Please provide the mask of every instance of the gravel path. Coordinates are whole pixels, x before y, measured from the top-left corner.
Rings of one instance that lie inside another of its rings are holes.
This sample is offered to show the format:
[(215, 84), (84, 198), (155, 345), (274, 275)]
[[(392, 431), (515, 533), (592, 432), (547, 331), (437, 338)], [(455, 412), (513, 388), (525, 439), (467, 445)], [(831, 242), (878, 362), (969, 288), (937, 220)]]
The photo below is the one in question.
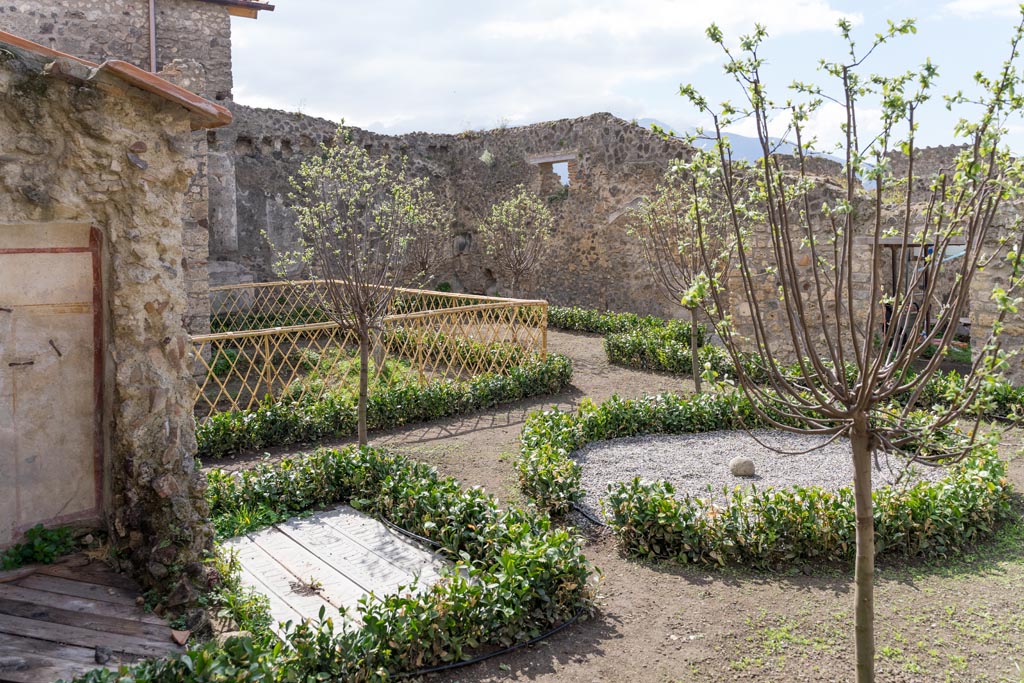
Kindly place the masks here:
[[(759, 488), (815, 485), (832, 490), (851, 485), (853, 474), (849, 441), (841, 438), (817, 450), (797, 455), (782, 455), (761, 445), (743, 431), (716, 431), (684, 435), (628, 437), (590, 444), (572, 455), (582, 465), (582, 483), (585, 490), (583, 505), (592, 512), (597, 512), (609, 484), (639, 477), (643, 480), (667, 480), (675, 486), (678, 496), (706, 494), (709, 484), (716, 493), (725, 487), (754, 484)], [(769, 430), (757, 430), (752, 433), (764, 443), (789, 451), (803, 451), (829, 441), (826, 437)], [(902, 469), (901, 463), (894, 459), (888, 463), (882, 457), (881, 468), (873, 470), (873, 485), (877, 487), (893, 483)], [(755, 463), (755, 477), (738, 477), (731, 474), (728, 463), (736, 456), (748, 457)], [(914, 467), (906, 482), (923, 478), (940, 479), (944, 472), (931, 468)]]

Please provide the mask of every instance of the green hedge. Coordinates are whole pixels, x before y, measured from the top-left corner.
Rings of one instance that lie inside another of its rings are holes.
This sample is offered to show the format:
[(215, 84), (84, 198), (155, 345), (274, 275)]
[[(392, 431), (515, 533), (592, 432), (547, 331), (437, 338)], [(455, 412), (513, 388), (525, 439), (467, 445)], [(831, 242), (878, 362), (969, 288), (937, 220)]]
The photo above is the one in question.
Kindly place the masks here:
[[(690, 495), (676, 501), (672, 486), (666, 482), (644, 483), (636, 480), (610, 485), (605, 509), (608, 522), (630, 552), (642, 556), (708, 564), (732, 563), (764, 567), (795, 559), (847, 560), (853, 557), (854, 515), (852, 491), (847, 488), (834, 493), (811, 487), (777, 490), (724, 492), (728, 501), (723, 505)], [(650, 434), (676, 434), (759, 426), (748, 401), (739, 395), (704, 395), (689, 399), (665, 394), (633, 401), (614, 398), (600, 405), (585, 403), (575, 415), (556, 410), (532, 414), (524, 427), (518, 469), (523, 492), (554, 514), (563, 514), (582, 497), (580, 469), (570, 454), (589, 443), (613, 438)], [(1005, 466), (991, 445), (979, 445), (970, 459), (951, 467), (946, 477), (937, 482), (921, 482), (906, 489), (882, 488), (874, 492), (876, 523), (876, 549), (879, 554), (936, 557), (990, 533), (1010, 511), (1011, 501)]]
[[(621, 333), (639, 330), (671, 330), (667, 334), (674, 339), (684, 340), (689, 344), (690, 323), (686, 321), (664, 319), (652, 316), (643, 316), (633, 313), (621, 313), (576, 307), (566, 307), (548, 306), (548, 323), (550, 327), (566, 330), (604, 334)], [(706, 331), (703, 325), (698, 325), (698, 344), (703, 345), (705, 341)]]
[[(672, 485), (664, 481), (644, 483), (636, 479), (611, 485), (605, 503), (609, 524), (629, 551), (637, 556), (702, 564), (732, 564), (770, 568), (794, 560), (851, 561), (855, 553), (855, 519), (853, 490), (849, 487), (834, 492), (815, 487), (728, 491), (723, 503), (687, 495), (677, 500)], [(944, 557), (991, 534), (1011, 512), (1011, 488), (1006, 478), (1006, 467), (991, 446), (978, 447), (973, 457), (951, 467), (945, 477), (937, 482), (921, 481), (907, 488), (883, 487), (873, 492), (876, 556)]]
[(581, 540), (568, 530), (553, 528), (548, 518), (520, 508), (501, 509), (494, 498), (477, 488), (464, 489), (453, 479), (440, 477), (432, 468), (378, 449), (349, 447), (343, 450), (320, 450), (304, 458), (263, 465), (234, 475), (218, 471), (209, 472), (208, 497), (215, 522), (222, 529), (254, 508), (266, 509), (271, 516), (288, 516), (323, 505), (346, 502), (438, 542), (457, 562), (455, 569), (438, 583), (418, 594), (407, 592), (362, 602), (356, 615), (362, 625), (358, 631), (342, 630), (329, 620), (292, 627), (282, 645), (267, 637), (231, 639), (222, 649), (211, 643), (196, 647), (181, 657), (122, 668), (120, 672), (95, 671), (79, 679), (90, 683), (200, 681), (271, 683), (322, 680), (383, 681), (401, 673), (462, 660), (480, 648), (511, 645), (531, 639), (578, 614), (591, 611), (593, 603), (592, 569), (581, 552)]
[[(432, 420), (488, 408), (497, 404), (560, 391), (571, 381), (572, 362), (564, 356), (551, 354), (544, 358), (534, 357), (502, 374), (486, 373), (465, 381), (435, 380), (422, 384), (407, 382), (370, 392), (368, 404), (368, 426), (370, 430), (394, 427), (409, 423)], [(292, 402), (282, 402), (269, 398), (254, 410), (216, 413), (196, 427), (199, 457), (212, 458), (271, 447), (314, 442), (322, 439), (347, 437), (356, 434), (357, 418), (356, 397), (349, 392), (329, 392), (318, 400), (304, 399)]]
[[(605, 353), (611, 363), (633, 368), (660, 371), (686, 376), (691, 374), (688, 339), (674, 334), (666, 327), (643, 326), (624, 332), (606, 334), (604, 342)], [(984, 384), (979, 395), (979, 403), (984, 416), (990, 418), (1003, 418), (1019, 414), (1024, 403), (1024, 386), (1018, 387), (1004, 381), (989, 381)], [(964, 378), (955, 371), (934, 373), (926, 385), (916, 405), (924, 407), (948, 405), (963, 398)], [(723, 348), (704, 344), (699, 350), (699, 359), (702, 366), (713, 371), (720, 379), (735, 379), (736, 375), (731, 358)], [(767, 382), (767, 372), (758, 355), (741, 353), (741, 361), (748, 376), (755, 382)], [(801, 378), (799, 366), (796, 362), (779, 367), (783, 373), (794, 378)], [(851, 364), (846, 367), (847, 379), (853, 384), (856, 380), (856, 368)], [(897, 402), (907, 402), (910, 393), (896, 397)], [(908, 371), (908, 381), (914, 372)]]
[[(666, 372), (687, 376), (691, 375), (690, 341), (688, 335), (677, 334), (671, 327), (637, 329), (620, 333), (606, 334), (604, 341), (604, 348), (609, 362), (633, 368)], [(725, 378), (733, 376), (731, 360), (724, 349), (704, 344), (703, 331), (699, 339), (698, 359), (702, 367), (713, 369), (720, 377)]]

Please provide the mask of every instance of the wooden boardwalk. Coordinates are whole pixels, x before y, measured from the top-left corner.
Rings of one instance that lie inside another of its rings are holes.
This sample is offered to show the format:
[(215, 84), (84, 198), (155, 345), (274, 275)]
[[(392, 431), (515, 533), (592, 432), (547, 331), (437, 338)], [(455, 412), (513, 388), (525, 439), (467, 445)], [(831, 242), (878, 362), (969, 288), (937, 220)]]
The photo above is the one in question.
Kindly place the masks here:
[(138, 586), (103, 563), (76, 555), (60, 564), (32, 567), (0, 574), (0, 682), (33, 683), (71, 677), (98, 667), (97, 654), (109, 649), (110, 657), (105, 666), (111, 667), (145, 658), (155, 658), (182, 651), (173, 641), (171, 629), (163, 619), (147, 612), (137, 604)]
[(359, 599), (365, 595), (381, 596), (396, 592), (399, 586), (409, 586), (417, 576), (421, 587), (435, 582), (446, 565), (444, 560), (397, 532), (347, 506), (342, 506), (305, 518), (293, 519), (260, 532), (227, 541), (225, 546), (237, 549), (242, 569), (242, 583), (269, 597), (272, 617), (279, 632), (281, 623), (317, 618), (323, 606), (327, 615), (336, 618), (341, 607), (355, 608)]

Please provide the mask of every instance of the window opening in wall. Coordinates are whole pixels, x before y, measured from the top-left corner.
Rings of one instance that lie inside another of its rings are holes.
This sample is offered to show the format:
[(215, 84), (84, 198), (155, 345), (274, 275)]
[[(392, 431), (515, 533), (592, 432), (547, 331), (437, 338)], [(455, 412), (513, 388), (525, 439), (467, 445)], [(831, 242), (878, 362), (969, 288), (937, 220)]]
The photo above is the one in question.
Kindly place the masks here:
[(568, 162), (564, 162), (552, 163), (552, 171), (559, 176), (562, 186), (567, 187), (570, 185)]

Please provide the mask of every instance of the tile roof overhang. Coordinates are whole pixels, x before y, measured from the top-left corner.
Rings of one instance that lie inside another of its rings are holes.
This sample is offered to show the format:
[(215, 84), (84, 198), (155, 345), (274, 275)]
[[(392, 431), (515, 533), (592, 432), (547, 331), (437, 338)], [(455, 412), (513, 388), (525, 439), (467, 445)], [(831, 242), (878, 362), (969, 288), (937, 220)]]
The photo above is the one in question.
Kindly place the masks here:
[(47, 75), (73, 81), (101, 83), (105, 78), (110, 78), (177, 104), (189, 111), (192, 130), (220, 127), (231, 123), (232, 115), (228, 109), (205, 99), (152, 73), (120, 60), (109, 60), (99, 64), (63, 53), (0, 30), (0, 45), (37, 55), (52, 60), (43, 70)]
[(274, 11), (275, 6), (267, 3), (256, 0), (199, 0), (203, 2), (220, 5), (226, 7), (230, 15), (249, 18), (257, 18), (259, 11)]

